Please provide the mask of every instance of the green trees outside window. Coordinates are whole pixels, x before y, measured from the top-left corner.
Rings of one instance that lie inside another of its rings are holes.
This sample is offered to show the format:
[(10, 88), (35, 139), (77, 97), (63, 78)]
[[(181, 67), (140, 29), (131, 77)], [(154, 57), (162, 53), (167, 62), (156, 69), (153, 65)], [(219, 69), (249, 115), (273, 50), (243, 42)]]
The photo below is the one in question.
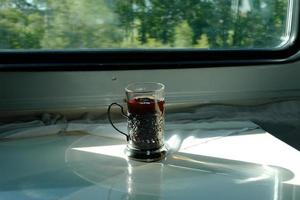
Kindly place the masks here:
[(202, 49), (277, 48), (282, 46), (289, 40), (288, 29), (288, 17), (289, 0), (168, 0), (0, 0), (0, 49), (90, 49), (113, 48), (198, 48)]

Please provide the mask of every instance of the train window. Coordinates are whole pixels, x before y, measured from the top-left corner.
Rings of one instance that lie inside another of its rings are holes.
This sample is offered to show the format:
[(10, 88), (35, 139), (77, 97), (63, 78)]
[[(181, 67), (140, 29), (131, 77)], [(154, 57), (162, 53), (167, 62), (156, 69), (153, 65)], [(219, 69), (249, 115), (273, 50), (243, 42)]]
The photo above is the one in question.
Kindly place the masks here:
[(61, 49), (136, 48), (196, 48), (213, 49), (236, 48), (282, 48), (289, 40), (291, 26), (288, 11), (291, 7), (292, 1), (286, 0), (228, 0), (224, 1), (206, 0), (172, 0), (168, 1), (154, 0), (133, 1), (125, 0), (58, 0), (2, 0), (0, 7), (0, 29), (0, 49)]
[[(110, 55), (117, 51), (122, 52), (140, 50), (157, 50), (161, 53), (151, 57), (163, 57), (164, 51), (169, 53), (181, 51), (197, 51), (203, 55), (203, 51), (226, 50), (281, 50), (289, 48), (294, 42), (296, 29), (293, 25), (297, 19), (295, 14), (298, 8), (297, 1), (289, 0), (228, 0), (224, 1), (214, 0), (171, 0), (167, 1), (155, 0), (58, 0), (0, 0), (0, 53), (10, 54), (18, 52), (25, 53), (29, 51), (36, 53), (48, 52), (86, 51), (92, 54), (108, 51)], [(192, 60), (190, 53), (185, 59)]]

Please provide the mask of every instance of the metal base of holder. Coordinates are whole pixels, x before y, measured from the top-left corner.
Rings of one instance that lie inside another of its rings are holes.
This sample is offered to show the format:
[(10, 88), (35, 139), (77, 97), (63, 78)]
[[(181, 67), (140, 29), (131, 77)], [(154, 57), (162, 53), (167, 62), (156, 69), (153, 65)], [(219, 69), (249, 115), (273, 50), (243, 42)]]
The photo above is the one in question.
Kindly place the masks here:
[(125, 150), (125, 153), (130, 159), (138, 161), (147, 162), (153, 162), (158, 161), (164, 159), (167, 153), (167, 150), (165, 146), (161, 147), (160, 149), (154, 150), (142, 150), (129, 148), (128, 145)]

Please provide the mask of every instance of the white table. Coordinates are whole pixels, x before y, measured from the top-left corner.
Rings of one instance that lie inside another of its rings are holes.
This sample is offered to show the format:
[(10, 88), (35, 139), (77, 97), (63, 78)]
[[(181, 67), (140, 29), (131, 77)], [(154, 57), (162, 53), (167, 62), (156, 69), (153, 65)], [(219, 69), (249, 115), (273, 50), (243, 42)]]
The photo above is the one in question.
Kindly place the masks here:
[[(200, 123), (169, 124), (166, 133), (166, 142), (170, 149), (167, 158), (161, 162), (145, 163), (128, 160), (124, 154), (125, 141), (98, 135), (50, 136), (4, 141), (0, 141), (0, 156), (1, 160), (0, 171), (0, 199), (154, 199), (220, 199), (293, 200), (300, 199), (300, 152), (286, 144), (249, 122), (216, 122), (214, 123)], [(107, 132), (102, 134), (108, 136)]]

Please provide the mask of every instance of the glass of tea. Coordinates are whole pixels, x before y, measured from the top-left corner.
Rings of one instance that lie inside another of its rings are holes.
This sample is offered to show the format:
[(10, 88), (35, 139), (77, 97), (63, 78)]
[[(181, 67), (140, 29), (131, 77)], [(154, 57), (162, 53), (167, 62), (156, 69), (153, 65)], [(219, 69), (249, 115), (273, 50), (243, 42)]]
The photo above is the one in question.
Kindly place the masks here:
[[(165, 157), (166, 151), (164, 143), (164, 122), (165, 110), (164, 106), (165, 102), (164, 93), (164, 85), (160, 83), (150, 82), (145, 82), (143, 83), (134, 83), (129, 85), (125, 88), (127, 107), (127, 113), (125, 113), (123, 107), (117, 103), (112, 103), (108, 108), (108, 118), (111, 124), (117, 131), (126, 136), (127, 142), (128, 140), (126, 151), (127, 157), (137, 160), (149, 162), (159, 160)], [(110, 113), (112, 106), (119, 106), (121, 109), (122, 115), (126, 117), (128, 122), (128, 133), (125, 133), (116, 128), (111, 119)]]

